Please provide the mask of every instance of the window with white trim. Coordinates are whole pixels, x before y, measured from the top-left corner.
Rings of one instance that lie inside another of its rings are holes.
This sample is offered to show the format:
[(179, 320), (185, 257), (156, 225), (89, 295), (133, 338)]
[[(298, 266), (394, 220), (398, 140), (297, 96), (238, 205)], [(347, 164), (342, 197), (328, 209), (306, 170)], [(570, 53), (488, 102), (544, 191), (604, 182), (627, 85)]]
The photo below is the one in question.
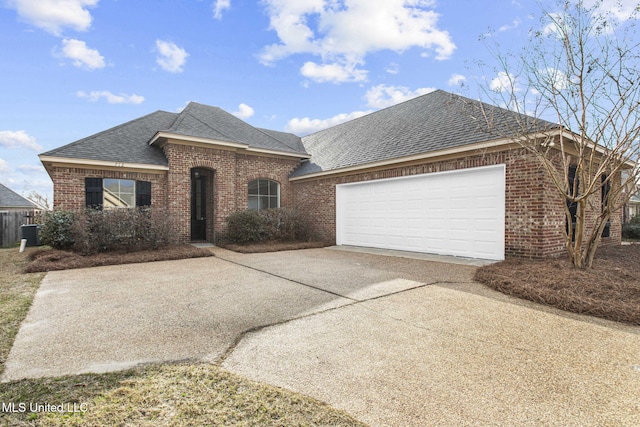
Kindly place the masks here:
[(135, 180), (105, 178), (103, 181), (104, 186), (103, 201), (103, 206), (105, 209), (112, 208), (126, 208), (135, 206)]
[(248, 209), (253, 210), (280, 208), (280, 184), (276, 181), (265, 179), (259, 179), (248, 182)]
[(85, 178), (86, 207), (102, 209), (142, 207), (151, 206), (151, 182), (145, 181), (137, 181), (128, 179), (100, 178)]

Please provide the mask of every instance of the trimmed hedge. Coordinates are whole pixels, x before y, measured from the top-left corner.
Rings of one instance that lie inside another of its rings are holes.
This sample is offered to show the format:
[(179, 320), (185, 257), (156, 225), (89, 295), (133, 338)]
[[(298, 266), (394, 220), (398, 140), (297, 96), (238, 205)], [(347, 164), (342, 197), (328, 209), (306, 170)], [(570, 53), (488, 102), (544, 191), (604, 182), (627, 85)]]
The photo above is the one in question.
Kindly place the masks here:
[(305, 217), (295, 210), (284, 208), (276, 209), (239, 211), (230, 215), (227, 220), (227, 232), (226, 237), (230, 242), (244, 244), (266, 241), (307, 241), (311, 239), (312, 235), (309, 223)]
[(46, 212), (41, 219), (40, 238), (42, 243), (51, 246), (56, 249), (70, 249), (85, 254), (93, 254), (101, 252), (124, 251), (128, 252), (149, 249), (155, 249), (177, 243), (172, 222), (163, 210), (145, 208), (136, 209), (88, 210), (77, 212), (60, 210), (51, 212)]

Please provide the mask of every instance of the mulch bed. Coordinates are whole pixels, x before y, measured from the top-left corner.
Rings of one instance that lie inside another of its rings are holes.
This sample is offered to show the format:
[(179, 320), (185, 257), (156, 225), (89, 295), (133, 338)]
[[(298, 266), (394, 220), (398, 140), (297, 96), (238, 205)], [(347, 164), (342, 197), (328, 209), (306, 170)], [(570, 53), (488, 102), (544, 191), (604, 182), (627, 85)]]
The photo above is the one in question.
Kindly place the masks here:
[(153, 250), (146, 250), (134, 252), (111, 252), (92, 255), (82, 255), (74, 252), (50, 249), (41, 249), (30, 252), (29, 257), (31, 261), (24, 269), (25, 273), (41, 272), (112, 265), (183, 259), (213, 256), (212, 252), (205, 248), (198, 248), (191, 245), (175, 245)]
[(476, 280), (506, 294), (551, 306), (567, 311), (590, 315), (614, 321), (640, 325), (640, 245), (633, 245), (603, 247), (599, 249), (592, 269), (574, 269), (566, 259), (548, 260), (541, 261), (518, 259), (510, 259), (478, 269), (475, 276)]
[(330, 243), (322, 242), (263, 242), (259, 243), (247, 244), (242, 245), (238, 244), (220, 244), (220, 246), (232, 251), (242, 253), (260, 253), (303, 249), (320, 248), (330, 246)]

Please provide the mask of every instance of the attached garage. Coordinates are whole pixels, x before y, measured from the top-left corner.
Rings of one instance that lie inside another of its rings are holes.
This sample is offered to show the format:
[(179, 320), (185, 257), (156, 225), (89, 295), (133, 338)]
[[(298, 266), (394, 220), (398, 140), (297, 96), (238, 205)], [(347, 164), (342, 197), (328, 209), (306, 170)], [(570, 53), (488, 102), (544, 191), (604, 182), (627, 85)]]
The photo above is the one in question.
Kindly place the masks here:
[(336, 185), (336, 241), (338, 245), (349, 245), (497, 260), (504, 260), (505, 236), (505, 164), (492, 166)]

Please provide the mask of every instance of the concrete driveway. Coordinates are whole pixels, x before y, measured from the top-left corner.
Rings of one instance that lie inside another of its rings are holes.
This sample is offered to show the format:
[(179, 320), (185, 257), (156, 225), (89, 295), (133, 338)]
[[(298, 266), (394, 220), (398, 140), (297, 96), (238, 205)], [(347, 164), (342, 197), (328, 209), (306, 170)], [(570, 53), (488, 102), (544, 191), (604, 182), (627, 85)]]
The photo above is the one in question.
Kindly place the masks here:
[(215, 249), (217, 257), (212, 258), (55, 272), (47, 274), (10, 353), (3, 380), (32, 377), (115, 370), (141, 363), (184, 360), (214, 362), (231, 371), (318, 398), (372, 425), (640, 425), (640, 329), (561, 312), (512, 299), (473, 283), (473, 266), (327, 249), (246, 255)]

